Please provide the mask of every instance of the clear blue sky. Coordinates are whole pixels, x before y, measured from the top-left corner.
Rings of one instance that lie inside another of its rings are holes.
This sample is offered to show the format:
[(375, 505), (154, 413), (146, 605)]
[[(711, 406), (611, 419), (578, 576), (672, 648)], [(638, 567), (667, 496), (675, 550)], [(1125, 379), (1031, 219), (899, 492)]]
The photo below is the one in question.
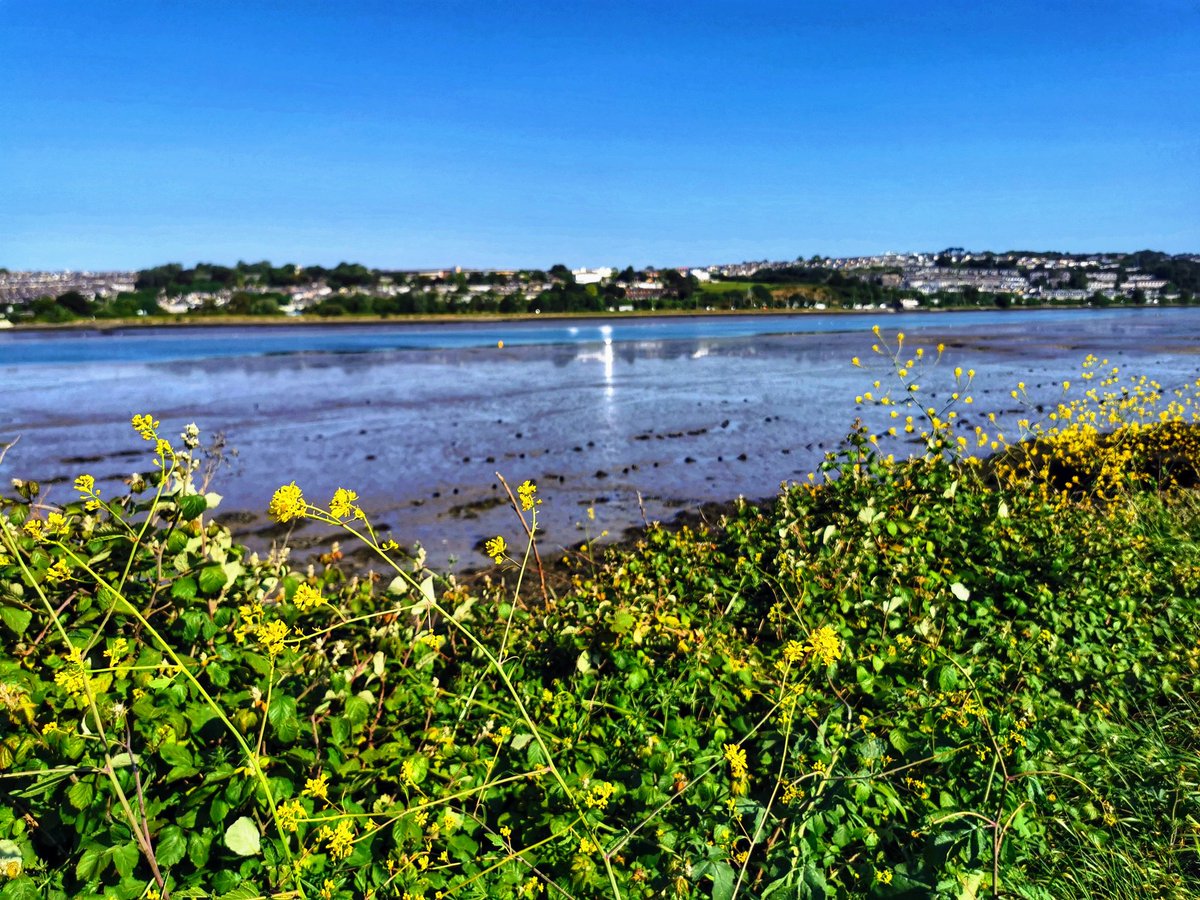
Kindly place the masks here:
[(0, 265), (12, 268), (135, 268), (170, 261), (259, 259), (327, 265), (346, 258), (381, 267), (684, 264), (940, 248), (1200, 251), (1200, 4), (1193, 2), (704, 2), (396, 2), (261, 0), (0, 0)]

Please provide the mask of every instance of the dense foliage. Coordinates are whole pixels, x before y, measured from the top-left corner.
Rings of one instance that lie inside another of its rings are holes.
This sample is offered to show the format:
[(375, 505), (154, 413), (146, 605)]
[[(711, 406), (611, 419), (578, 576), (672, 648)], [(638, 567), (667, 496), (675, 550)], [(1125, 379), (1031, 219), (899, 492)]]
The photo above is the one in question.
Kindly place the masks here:
[[(0, 516), (0, 898), (43, 897), (717, 897), (1193, 896), (1200, 879), (1200, 744), (1196, 700), (1200, 684), (1200, 504), (1180, 474), (1197, 466), (1190, 396), (1106, 382), (1058, 408), (1058, 419), (986, 467), (961, 454), (951, 411), (908, 403), (922, 354), (904, 360), (902, 339), (879, 352), (898, 384), (878, 402), (917, 412), (928, 453), (896, 462), (877, 447), (888, 439), (856, 429), (809, 483), (787, 487), (769, 509), (742, 504), (716, 528), (650, 529), (634, 544), (605, 553), (572, 552), (569, 584), (551, 592), (514, 536), (536, 528), (538, 490), (526, 482), (513, 495), (515, 533), (487, 542), (502, 571), (472, 586), (430, 574), (372, 531), (351, 490), (315, 505), (292, 483), (275, 493), (271, 515), (338, 523), (377, 553), (373, 571), (348, 572), (335, 550), (307, 568), (248, 554), (210, 514), (219, 499), (194, 483), (195, 430), (173, 447), (148, 415), (133, 424), (154, 447), (158, 469), (123, 498), (100, 497), (87, 475), (77, 481), (78, 500), (49, 508), (26, 482)], [(1141, 426), (1166, 408), (1169, 428)]]

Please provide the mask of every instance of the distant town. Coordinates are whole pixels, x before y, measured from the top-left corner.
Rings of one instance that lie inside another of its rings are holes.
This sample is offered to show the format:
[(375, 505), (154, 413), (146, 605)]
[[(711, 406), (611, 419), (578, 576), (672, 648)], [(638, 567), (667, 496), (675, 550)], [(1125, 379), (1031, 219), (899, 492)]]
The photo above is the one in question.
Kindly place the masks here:
[(383, 270), (346, 262), (334, 267), (241, 263), (231, 266), (169, 264), (139, 271), (75, 272), (0, 271), (0, 326), (151, 317), (258, 316), (392, 316), (467, 313), (529, 314), (575, 312), (614, 313), (662, 310), (803, 310), (1036, 306), (1043, 305), (1189, 304), (1200, 294), (1200, 254), (1171, 255), (1154, 251), (1096, 254), (1017, 252), (993, 253), (950, 248), (930, 253), (887, 253), (876, 256), (753, 261), (697, 267), (662, 268), (607, 267), (498, 270), (452, 268), (431, 270)]

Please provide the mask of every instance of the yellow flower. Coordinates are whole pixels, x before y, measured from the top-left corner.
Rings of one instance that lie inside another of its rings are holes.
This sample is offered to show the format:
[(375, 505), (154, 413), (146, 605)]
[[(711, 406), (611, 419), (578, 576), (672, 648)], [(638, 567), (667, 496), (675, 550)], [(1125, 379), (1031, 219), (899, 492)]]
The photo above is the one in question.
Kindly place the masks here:
[(840, 658), (842, 651), (841, 643), (833, 629), (828, 626), (822, 626), (810, 634), (808, 641), (808, 646), (813, 655), (827, 665)]
[(24, 523), (23, 530), (37, 542), (42, 543), (46, 538), (44, 531), (44, 524), (42, 520), (30, 518)]
[(118, 660), (122, 659), (128, 652), (128, 642), (124, 637), (119, 637), (114, 640), (112, 645), (104, 654), (110, 661), (110, 663), (114, 663)]
[(344, 859), (348, 857), (352, 850), (354, 835), (354, 826), (350, 819), (344, 818), (338, 822), (336, 829), (331, 832), (327, 826), (321, 831), (328, 842), (328, 849), (331, 856), (335, 859)]
[(493, 559), (494, 563), (499, 564), (502, 562), (507, 551), (507, 545), (503, 536), (497, 536), (486, 541), (484, 550), (485, 554)]
[(518, 488), (517, 492), (522, 510), (528, 511), (533, 509), (535, 505), (539, 505), (542, 501), (535, 498), (537, 486), (527, 479)]
[(875, 875), (877, 881), (881, 884), (887, 885), (891, 883), (893, 879), (893, 873), (891, 869), (877, 869)]
[(273, 620), (265, 625), (259, 626), (257, 630), (257, 637), (272, 658), (276, 656), (283, 650), (285, 641), (290, 631), (290, 627), (280, 620)]
[(856, 356), (851, 359), (851, 364), (856, 367), (861, 367), (861, 363), (859, 358)]
[(71, 573), (70, 568), (64, 559), (59, 559), (46, 571), (46, 581), (52, 584), (55, 584), (63, 581), (70, 577)]
[(21, 875), (23, 867), (23, 861), (19, 857), (5, 860), (2, 871), (5, 876), (10, 879), (16, 879)]
[(280, 829), (287, 832), (297, 832), (299, 820), (305, 816), (306, 811), (299, 800), (293, 799), (277, 807), (277, 819)]
[(268, 512), (271, 518), (281, 523), (305, 517), (307, 510), (307, 505), (303, 497), (301, 489), (293, 482), (277, 489), (270, 502)]
[(342, 488), (338, 488), (335, 492), (329, 506), (330, 515), (337, 519), (342, 519), (353, 515), (356, 511), (354, 504), (359, 497), (354, 491)]
[(87, 668), (81, 657), (80, 651), (76, 648), (70, 651), (66, 664), (55, 676), (55, 682), (72, 697), (84, 695), (87, 685)]
[(594, 808), (605, 809), (616, 790), (616, 786), (611, 783), (603, 781), (597, 781), (591, 783), (589, 791), (584, 798), (585, 804), (590, 808)]
[(327, 800), (328, 780), (326, 773), (322, 773), (315, 778), (307, 779), (303, 793), (316, 799)]
[(747, 778), (748, 770), (746, 752), (743, 748), (735, 744), (725, 744), (723, 747), (724, 757), (730, 767), (731, 778), (735, 781), (742, 781)]
[(67, 523), (65, 518), (60, 512), (51, 512), (48, 516), (46, 522), (46, 530), (51, 534), (61, 534), (67, 531)]
[(157, 436), (156, 432), (161, 422), (155, 421), (151, 415), (147, 414), (143, 415), (133, 415), (131, 422), (133, 427), (143, 439), (149, 441), (156, 440)]
[(297, 609), (301, 612), (305, 612), (318, 607), (326, 603), (326, 598), (315, 588), (307, 584), (300, 584), (297, 588), (293, 596), (293, 601)]
[(92, 510), (99, 508), (99, 494), (95, 489), (95, 482), (94, 477), (89, 474), (84, 474), (79, 476), (75, 479), (74, 486), (83, 498), (88, 501), (85, 505), (85, 509)]
[(796, 641), (790, 641), (785, 646), (783, 652), (784, 660), (788, 663), (794, 663), (798, 662), (803, 658), (807, 651), (804, 645)]

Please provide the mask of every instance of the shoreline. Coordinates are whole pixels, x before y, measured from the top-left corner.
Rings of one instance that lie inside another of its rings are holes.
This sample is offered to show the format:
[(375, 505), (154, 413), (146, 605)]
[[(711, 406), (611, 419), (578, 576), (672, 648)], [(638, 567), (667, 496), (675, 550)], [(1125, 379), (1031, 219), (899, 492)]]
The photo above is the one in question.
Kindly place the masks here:
[[(963, 307), (923, 308), (912, 310), (878, 309), (828, 309), (648, 310), (621, 312), (497, 313), (467, 313), (417, 314), (400, 316), (354, 315), (331, 317), (308, 316), (220, 316), (193, 318), (175, 316), (104, 320), (81, 320), (59, 323), (13, 323), (8, 332), (109, 332), (155, 328), (174, 329), (272, 327), (342, 327), (454, 323), (648, 319), (657, 318), (710, 318), (782, 316), (799, 318), (831, 315), (853, 317), (905, 314), (968, 314), (984, 312), (1029, 312), (1071, 310), (1085, 311), (1097, 308), (1076, 304), (1009, 307), (1005, 310), (994, 307)], [(1187, 309), (1185, 305), (1156, 305), (1143, 307), (1136, 306), (1102, 307), (1098, 309)]]

